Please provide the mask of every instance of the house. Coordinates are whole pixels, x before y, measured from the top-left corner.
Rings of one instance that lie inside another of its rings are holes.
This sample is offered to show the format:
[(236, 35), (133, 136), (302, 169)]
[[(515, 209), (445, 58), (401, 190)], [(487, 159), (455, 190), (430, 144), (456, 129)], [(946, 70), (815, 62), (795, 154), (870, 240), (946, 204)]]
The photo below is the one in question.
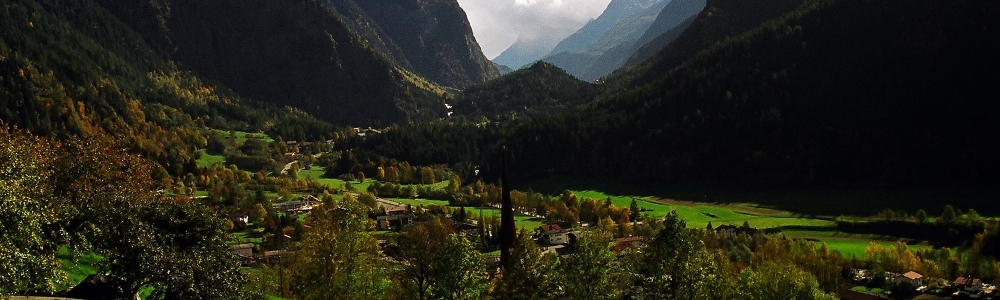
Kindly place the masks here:
[(288, 213), (303, 211), (311, 210), (311, 206), (307, 202), (303, 201), (288, 201), (290, 202), (276, 203), (272, 204), (272, 208), (277, 211), (284, 212), (290, 212)]
[(462, 233), (468, 236), (475, 236), (478, 234), (479, 226), (469, 223), (462, 222), (454, 223), (454, 231), (457, 233)]
[(635, 236), (626, 237), (615, 239), (616, 244), (612, 249), (618, 256), (622, 256), (637, 249), (642, 246), (642, 241), (641, 237)]
[(238, 244), (230, 246), (231, 251), (235, 254), (242, 257), (252, 257), (253, 253), (252, 248), (253, 250), (253, 244), (247, 243), (243, 243), (245, 244)]
[(569, 231), (562, 229), (559, 225), (555, 224), (550, 224), (548, 225), (543, 225), (536, 229), (538, 236), (539, 242), (543, 245), (555, 245), (568, 244), (570, 241), (570, 237), (571, 233)]
[(978, 293), (982, 288), (982, 281), (978, 278), (974, 278), (970, 276), (964, 277), (958, 277), (953, 283), (955, 287), (957, 287), (962, 291), (968, 293)]
[(923, 286), (923, 282), (924, 276), (914, 271), (910, 271), (903, 274), (898, 275), (894, 277), (894, 281), (896, 285), (906, 283), (914, 287), (919, 287)]
[(379, 230), (399, 230), (411, 224), (415, 218), (415, 214), (411, 211), (406, 209), (402, 204), (386, 200), (380, 198), (376, 199), (380, 207), (385, 208), (385, 215), (376, 217)]

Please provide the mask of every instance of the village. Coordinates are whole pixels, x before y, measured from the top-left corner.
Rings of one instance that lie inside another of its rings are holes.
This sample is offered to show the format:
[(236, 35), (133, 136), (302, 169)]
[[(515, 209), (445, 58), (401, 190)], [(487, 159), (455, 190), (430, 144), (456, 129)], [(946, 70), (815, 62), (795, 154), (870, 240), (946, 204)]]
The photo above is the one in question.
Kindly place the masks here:
[[(836, 294), (842, 299), (990, 299), (995, 296), (996, 286), (1000, 284), (1000, 278), (988, 280), (971, 276), (959, 276), (955, 278), (928, 277), (912, 270), (899, 273), (882, 270), (844, 267), (839, 272), (843, 277)], [(416, 207), (389, 199), (375, 198), (378, 208), (369, 214), (369, 222), (373, 224), (371, 234), (377, 236), (383, 259), (395, 263), (403, 263), (384, 251), (393, 243), (394, 236), (428, 220), (429, 215), (436, 214), (451, 221), (454, 232), (477, 244), (478, 248), (489, 250), (491, 246), (486, 244), (493, 238), (494, 231), (483, 228), (492, 224), (480, 224), (481, 219), (463, 217), (456, 221), (458, 211), (451, 212), (447, 207)], [(231, 252), (243, 259), (244, 268), (258, 268), (262, 266), (281, 267), (295, 255), (294, 236), (283, 233), (279, 236), (265, 234), (262, 243), (241, 242), (230, 245)], [(565, 259), (580, 235), (596, 230), (596, 225), (583, 222), (571, 228), (566, 228), (554, 223), (531, 228), (531, 236), (541, 254), (560, 256)], [(328, 209), (322, 200), (313, 195), (305, 195), (295, 200), (275, 203), (270, 208), (285, 219), (301, 220), (303, 228), (310, 228), (311, 212), (321, 209)], [(756, 229), (745, 223), (741, 226), (726, 224), (706, 228), (721, 240), (768, 236), (779, 236), (782, 232), (778, 228)], [(618, 259), (635, 253), (641, 253), (647, 245), (646, 238), (638, 236), (615, 237), (608, 246)], [(500, 258), (499, 252), (486, 252), (486, 262), (496, 268)], [(246, 215), (239, 215), (230, 221), (246, 223), (251, 219)], [(353, 198), (361, 197), (360, 193), (347, 193), (344, 197)], [(276, 248), (266, 244), (276, 240), (285, 240), (274, 244), (282, 246)]]

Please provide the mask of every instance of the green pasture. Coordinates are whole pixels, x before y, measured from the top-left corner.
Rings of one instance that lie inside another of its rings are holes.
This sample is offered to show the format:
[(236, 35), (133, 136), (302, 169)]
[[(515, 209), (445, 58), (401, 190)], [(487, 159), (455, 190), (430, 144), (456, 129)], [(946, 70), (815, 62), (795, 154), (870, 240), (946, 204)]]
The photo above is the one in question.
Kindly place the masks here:
[[(633, 198), (637, 200), (637, 205), (643, 210), (643, 214), (662, 219), (670, 210), (675, 210), (680, 218), (686, 221), (688, 228), (705, 228), (710, 221), (713, 226), (728, 225), (741, 226), (745, 220), (754, 228), (771, 228), (775, 227), (796, 228), (792, 230), (783, 230), (782, 234), (791, 238), (806, 239), (820, 243), (826, 243), (829, 249), (840, 252), (844, 257), (857, 257), (863, 260), (866, 247), (872, 242), (885, 247), (892, 247), (899, 238), (885, 236), (850, 234), (836, 231), (834, 217), (819, 217), (804, 215), (743, 202), (730, 203), (718, 202), (681, 201), (650, 196), (633, 196), (629, 193), (614, 195), (600, 191), (589, 189), (587, 190), (571, 190), (579, 199), (590, 198), (600, 200), (609, 199), (617, 206), (629, 206)], [(910, 249), (914, 251), (931, 246), (921, 244), (910, 244)]]
[(367, 191), (368, 187), (376, 180), (372, 179), (365, 179), (364, 183), (356, 180), (347, 181), (337, 178), (327, 178), (323, 177), (326, 171), (324, 167), (314, 166), (308, 170), (303, 169), (299, 171), (298, 176), (300, 178), (311, 178), (315, 179), (323, 185), (326, 186), (331, 186), (340, 189), (346, 188), (348, 182), (354, 187), (356, 191), (362, 192)]
[(96, 266), (104, 257), (92, 252), (91, 253), (77, 254), (73, 253), (65, 246), (60, 246), (57, 252), (57, 258), (60, 262), (60, 269), (66, 273), (68, 277), (67, 286), (60, 287), (60, 290), (67, 290), (85, 280), (87, 276), (94, 274), (98, 271)]
[(234, 137), (239, 145), (244, 142), (249, 138), (256, 138), (261, 139), (266, 142), (270, 143), (274, 141), (274, 139), (268, 135), (264, 133), (252, 133), (240, 131), (233, 131), (217, 129), (212, 129), (212, 131), (220, 133), (225, 137)]
[[(894, 237), (886, 236), (851, 234), (830, 230), (784, 230), (781, 234), (790, 238), (811, 240), (816, 242), (817, 246), (821, 243), (826, 243), (829, 249), (840, 252), (843, 257), (848, 258), (855, 257), (863, 260), (865, 257), (865, 250), (869, 244), (873, 242), (885, 248), (893, 247), (900, 239)], [(912, 251), (923, 249), (932, 247), (925, 244), (908, 244), (908, 248)]]
[[(525, 229), (529, 231), (529, 232), (547, 223), (541, 219), (517, 213), (515, 213), (515, 222), (518, 228)], [(468, 218), (473, 219), (478, 218), (479, 215), (488, 216), (495, 216), (499, 217), (501, 215), (501, 211), (497, 208), (485, 207), (464, 207)], [(391, 201), (410, 205), (415, 207), (435, 205), (448, 206), (448, 201), (423, 199), (386, 199)], [(459, 209), (457, 207), (449, 207), (453, 210)]]
[(796, 189), (736, 188), (732, 187), (643, 185), (619, 184), (608, 181), (564, 176), (557, 176), (552, 178), (519, 184), (515, 182), (515, 187), (521, 190), (530, 190), (555, 195), (564, 190), (583, 191), (600, 191), (609, 195), (618, 195), (622, 197), (612, 197), (613, 201), (632, 195), (646, 195), (652, 198), (720, 204), (733, 204), (752, 203), (760, 207), (771, 208), (804, 215), (833, 217), (842, 215), (869, 216), (886, 208), (914, 212), (918, 209), (924, 209), (932, 216), (940, 215), (943, 205), (948, 204), (964, 211), (972, 207), (983, 215), (1000, 215), (1000, 190), (985, 188), (974, 189), (970, 188), (962, 189), (925, 187), (890, 189), (874, 187), (870, 188), (834, 188)]
[(225, 164), (225, 158), (221, 155), (213, 155), (209, 154), (204, 150), (199, 150), (201, 154), (200, 158), (196, 161), (197, 167), (201, 168), (210, 166), (216, 163)]
[(637, 200), (637, 204), (642, 210), (642, 214), (657, 218), (662, 218), (672, 210), (676, 211), (679, 217), (686, 222), (689, 228), (705, 228), (710, 221), (715, 226), (730, 224), (738, 226), (742, 225), (744, 221), (749, 222), (752, 227), (763, 228), (792, 226), (831, 227), (835, 226), (833, 221), (821, 219), (801, 217), (788, 212), (758, 207), (748, 204), (721, 204), (689, 202), (662, 199), (646, 196), (618, 196), (592, 190), (585, 190), (581, 191), (572, 191), (579, 198), (610, 199), (614, 205), (622, 207), (629, 207), (633, 198)]

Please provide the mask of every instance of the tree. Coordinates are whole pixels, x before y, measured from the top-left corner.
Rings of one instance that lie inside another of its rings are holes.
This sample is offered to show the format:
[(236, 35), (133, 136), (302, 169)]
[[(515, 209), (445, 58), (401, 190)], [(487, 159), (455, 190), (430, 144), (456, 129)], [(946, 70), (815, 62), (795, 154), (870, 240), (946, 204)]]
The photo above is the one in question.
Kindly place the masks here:
[(478, 252), (469, 240), (459, 234), (453, 234), (448, 237), (447, 242), (440, 251), (434, 266), (436, 277), (435, 284), (431, 286), (430, 295), (436, 299), (459, 300), (471, 300), (484, 299), (490, 287), (489, 274), (486, 268), (487, 264), (482, 254)]
[(954, 224), (958, 217), (958, 214), (954, 208), (950, 205), (945, 205), (942, 212), (941, 217), (935, 222), (941, 224)]
[(359, 182), (360, 183), (364, 183), (365, 179), (365, 174), (362, 172), (358, 172), (356, 176), (356, 178)]
[(927, 212), (923, 209), (918, 209), (914, 215), (913, 216), (915, 220), (918, 224), (922, 224), (927, 221), (926, 220), (928, 216)]
[[(82, 139), (70, 137), (55, 145), (51, 140), (12, 136), (0, 132), (0, 157), (6, 162), (0, 170), (2, 212), (5, 222), (16, 221), (18, 226), (0, 231), (0, 282), (0, 293), (44, 291), (60, 280), (52, 270), (55, 245), (64, 245), (72, 252), (93, 251), (105, 258), (97, 265), (99, 273), (115, 276), (122, 297), (134, 295), (142, 286), (152, 287), (152, 299), (177, 298), (245, 299), (253, 296), (243, 293), (246, 277), (239, 270), (239, 264), (226, 245), (223, 222), (197, 203), (180, 203), (156, 195), (151, 164), (146, 159), (127, 153), (109, 138), (97, 135)], [(11, 141), (31, 147), (10, 158)], [(8, 200), (22, 200), (24, 205), (38, 204), (29, 211), (19, 213), (20, 203), (8, 204)], [(39, 213), (33, 220), (21, 220), (31, 210)], [(20, 234), (11, 242), (11, 234)]]
[(448, 219), (438, 218), (433, 218), (429, 221), (417, 224), (397, 238), (397, 243), (399, 250), (397, 257), (403, 264), (396, 273), (394, 277), (403, 291), (402, 297), (412, 299), (428, 299), (430, 287), (436, 279), (438, 273), (436, 261), (441, 254), (449, 235), (452, 233), (451, 225)]
[(574, 252), (561, 261), (557, 268), (560, 289), (561, 293), (558, 297), (566, 299), (619, 299), (621, 291), (616, 287), (618, 278), (622, 277), (621, 270), (614, 253), (609, 246), (611, 240), (608, 234), (595, 231), (593, 232), (586, 232), (578, 238), (574, 248)]
[(554, 276), (555, 258), (553, 254), (543, 255), (527, 233), (522, 230), (518, 235), (511, 253), (510, 263), (504, 267), (501, 275), (494, 288), (492, 295), (493, 299), (511, 299), (515, 300), (528, 299), (550, 299), (556, 282)]
[(641, 215), (641, 211), (635, 198), (632, 198), (630, 205), (629, 211), (630, 215), (630, 220), (635, 221), (640, 219)]
[(378, 207), (377, 197), (372, 193), (362, 193), (358, 198), (358, 202), (369, 209), (374, 209)]
[(268, 213), (267, 209), (260, 203), (256, 203), (250, 213), (249, 217), (251, 222), (256, 226), (261, 227), (264, 221), (267, 217)]
[(615, 222), (609, 217), (605, 217), (601, 219), (600, 219), (597, 224), (597, 230), (607, 233), (613, 233), (615, 229)]
[(679, 219), (676, 211), (670, 211), (663, 221), (664, 228), (659, 231), (644, 253), (643, 261), (638, 268), (639, 280), (638, 284), (642, 287), (641, 292), (646, 298), (655, 299), (713, 299), (709, 283), (714, 282), (716, 268), (709, 254), (699, 239), (685, 227), (685, 222)]
[(437, 182), (433, 169), (429, 167), (426, 166), (421, 168), (420, 177), (421, 175), (421, 182), (425, 184), (432, 184)]
[(37, 209), (52, 206), (46, 205), (51, 195), (46, 187), (52, 175), (51, 165), (53, 155), (49, 141), (27, 135), (18, 131), (11, 132), (6, 129), (0, 129), (0, 168), (0, 214), (4, 222), (0, 222), (0, 295), (8, 295), (15, 292), (52, 292), (57, 284), (63, 281), (57, 279), (62, 276), (55, 258), (55, 242), (43, 234), (47, 228), (58, 226), (57, 215), (50, 213), (52, 209)]
[(754, 300), (775, 299), (838, 299), (834, 296), (823, 293), (820, 289), (815, 277), (811, 274), (786, 261), (766, 261), (761, 264), (742, 270), (739, 275), (739, 294), (742, 299)]
[(229, 249), (221, 223), (206, 209), (196, 206), (165, 202), (154, 202), (125, 211), (119, 208), (106, 207), (102, 210), (117, 220), (118, 225), (106, 224), (95, 246), (106, 259), (100, 263), (112, 274), (125, 282), (125, 295), (135, 295), (144, 285), (154, 288), (149, 299), (183, 299), (202, 298), (225, 299), (245, 299), (251, 295), (245, 295), (244, 288), (248, 279), (239, 269), (240, 265)]
[(345, 201), (338, 216), (330, 216), (320, 210), (315, 212), (313, 228), (305, 234), (292, 263), (291, 290), (300, 299), (328, 299), (334, 295), (339, 299), (384, 299), (390, 283), (387, 272), (376, 241), (366, 231), (369, 226), (364, 211), (355, 203)]

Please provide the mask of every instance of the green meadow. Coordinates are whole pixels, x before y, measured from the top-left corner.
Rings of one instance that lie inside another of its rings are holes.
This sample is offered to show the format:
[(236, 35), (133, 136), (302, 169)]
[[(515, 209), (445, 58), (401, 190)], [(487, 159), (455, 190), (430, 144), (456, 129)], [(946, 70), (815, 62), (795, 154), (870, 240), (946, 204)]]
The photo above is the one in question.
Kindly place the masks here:
[[(515, 213), (515, 220), (516, 224), (519, 229), (524, 229), (530, 232), (539, 227), (545, 224), (544, 220), (531, 216)], [(423, 206), (437, 205), (448, 206), (448, 201), (423, 199), (405, 199), (387, 198), (387, 200), (410, 205), (416, 208)], [(501, 215), (501, 211), (496, 208), (484, 207), (464, 207), (468, 218), (476, 218), (481, 215), (484, 216), (494, 216), (498, 217)], [(453, 210), (457, 210), (459, 207), (449, 207)]]
[(252, 133), (240, 131), (231, 131), (216, 129), (212, 129), (212, 131), (220, 133), (225, 137), (231, 137), (235, 138), (238, 144), (242, 144), (244, 142), (249, 138), (255, 138), (260, 139), (266, 142), (270, 143), (274, 141), (274, 139), (268, 135), (264, 133)]
[(196, 162), (197, 166), (200, 168), (208, 167), (216, 163), (225, 163), (225, 158), (221, 155), (213, 155), (209, 154), (204, 150), (199, 150), (201, 154), (200, 158)]

